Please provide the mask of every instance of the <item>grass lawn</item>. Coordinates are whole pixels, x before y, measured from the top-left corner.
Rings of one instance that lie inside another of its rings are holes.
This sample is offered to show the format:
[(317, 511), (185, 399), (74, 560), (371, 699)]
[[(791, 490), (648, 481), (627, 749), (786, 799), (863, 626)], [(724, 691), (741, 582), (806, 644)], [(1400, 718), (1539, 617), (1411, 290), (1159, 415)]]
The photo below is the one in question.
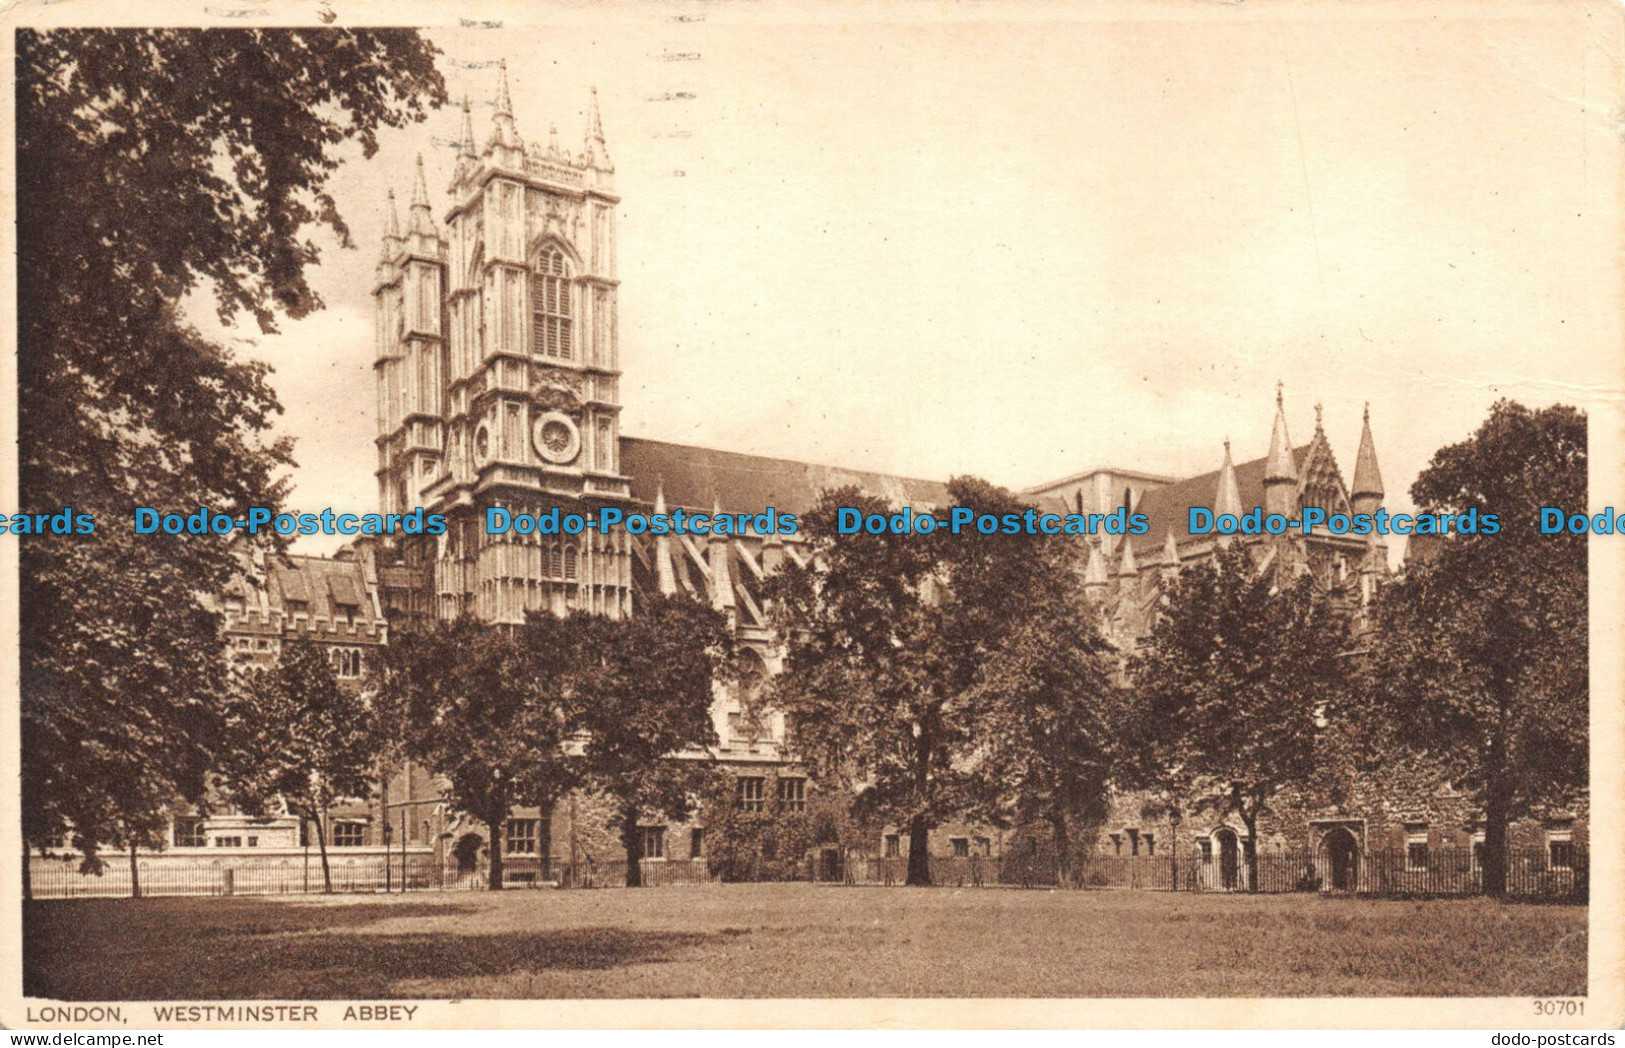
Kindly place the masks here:
[(1579, 907), (1499, 904), (1479, 899), (1409, 902), (1290, 896), (1173, 895), (1153, 892), (865, 888), (787, 884), (373, 896), (45, 901), (25, 904), (25, 994), (72, 1000), (646, 997), (1217, 996), (1582, 995), (1586, 990), (1586, 909)]

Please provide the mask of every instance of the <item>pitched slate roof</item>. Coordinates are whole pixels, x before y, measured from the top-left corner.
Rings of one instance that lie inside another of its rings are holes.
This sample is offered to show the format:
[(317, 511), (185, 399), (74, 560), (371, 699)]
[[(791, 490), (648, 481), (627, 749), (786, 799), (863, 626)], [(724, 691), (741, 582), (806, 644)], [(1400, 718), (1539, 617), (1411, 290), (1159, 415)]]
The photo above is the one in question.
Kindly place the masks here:
[(269, 587), (273, 608), (279, 607), (286, 611), (288, 601), (304, 602), (305, 607), (300, 609), (314, 616), (335, 616), (335, 606), (349, 606), (359, 608), (363, 614), (370, 614), (371, 608), (365, 597), (367, 591), (363, 565), (359, 561), (351, 559), (333, 559), (292, 555), (285, 558), (271, 558), (268, 565)]
[[(621, 471), (630, 477), (633, 498), (653, 505), (658, 487), (663, 489), (667, 506), (709, 510), (715, 505), (730, 513), (758, 513), (770, 506), (782, 512), (802, 514), (812, 507), (824, 490), (850, 485), (898, 506), (945, 508), (951, 503), (946, 483), (636, 438), (621, 438)], [(1064, 512), (1064, 499), (1045, 497), (1028, 499), (1034, 504)]]
[[(1191, 507), (1213, 508), (1217, 492), (1219, 469), (1147, 491), (1134, 511), (1146, 514), (1150, 525), (1149, 533), (1135, 538), (1135, 544), (1141, 556), (1157, 551), (1165, 544), (1167, 532), (1171, 531), (1177, 543), (1192, 537), (1188, 529), (1188, 512)], [(1268, 456), (1235, 465), (1234, 469), (1243, 512), (1264, 504), (1264, 475)], [(1300, 473), (1311, 446), (1307, 444), (1293, 449), (1293, 460)]]

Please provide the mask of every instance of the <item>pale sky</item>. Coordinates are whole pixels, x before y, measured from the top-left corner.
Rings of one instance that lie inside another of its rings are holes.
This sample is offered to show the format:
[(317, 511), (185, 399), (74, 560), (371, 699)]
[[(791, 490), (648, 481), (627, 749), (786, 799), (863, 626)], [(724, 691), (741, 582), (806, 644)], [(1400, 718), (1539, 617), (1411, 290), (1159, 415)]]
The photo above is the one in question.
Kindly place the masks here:
[[(853, 5), (754, 8), (723, 3), (548, 8), (498, 8), (503, 27), (433, 30), (452, 96), (471, 95), (480, 142), (488, 132), (497, 58), (507, 58), (519, 133), (543, 143), (553, 122), (566, 149), (580, 149), (589, 87), (596, 84), (619, 194), (623, 434), (933, 478), (969, 472), (1018, 488), (1104, 464), (1179, 475), (1217, 469), (1227, 435), (1239, 461), (1265, 454), (1279, 379), (1296, 443), (1311, 437), (1317, 401), (1346, 479), (1351, 476), (1363, 402), (1368, 401), (1391, 509), (1409, 506), (1405, 490), (1440, 445), (1467, 437), (1499, 396), (1613, 412), (1621, 384), (1621, 11), (1615, 4), (1257, 4)], [(312, 280), (330, 308), (243, 349), (271, 363), (297, 449), (295, 509), (375, 509), (372, 278), (387, 186), (407, 201), (414, 154), (424, 152), (437, 221), (443, 217), (459, 116), (454, 106), (384, 140), (372, 161), (353, 155), (331, 184), (359, 248), (329, 247)], [(299, 548), (330, 551), (336, 537)]]

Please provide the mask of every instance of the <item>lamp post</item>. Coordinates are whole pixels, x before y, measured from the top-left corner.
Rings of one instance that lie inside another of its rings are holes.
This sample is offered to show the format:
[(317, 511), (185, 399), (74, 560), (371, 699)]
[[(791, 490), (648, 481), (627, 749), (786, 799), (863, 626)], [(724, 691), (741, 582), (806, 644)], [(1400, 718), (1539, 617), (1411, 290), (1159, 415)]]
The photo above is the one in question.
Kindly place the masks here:
[(383, 834), (386, 883), (386, 893), (392, 891), (390, 852), (390, 846), (392, 838), (392, 827), (388, 820), (386, 809), (383, 825)]

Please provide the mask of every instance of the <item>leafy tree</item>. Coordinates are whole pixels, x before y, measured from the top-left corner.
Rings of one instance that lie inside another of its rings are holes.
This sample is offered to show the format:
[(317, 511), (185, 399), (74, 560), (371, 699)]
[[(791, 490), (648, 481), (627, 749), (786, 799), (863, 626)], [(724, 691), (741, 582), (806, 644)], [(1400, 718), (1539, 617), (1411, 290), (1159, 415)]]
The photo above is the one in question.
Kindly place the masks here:
[(349, 142), (372, 154), (378, 129), (419, 120), (445, 97), (430, 43), (404, 30), (20, 29), (16, 35), (16, 138), (19, 509), (32, 515), (72, 509), (97, 516), (99, 530), (83, 537), (28, 536), (20, 547), (24, 840), (45, 840), (71, 823), (88, 860), (115, 822), (135, 780), (160, 779), (161, 793), (199, 799), (221, 725), (217, 698), (227, 690), (218, 624), (198, 595), (216, 592), (239, 568), (227, 544), (188, 537), (130, 535), (127, 526), (133, 508), (190, 509), (202, 505), (240, 516), (249, 506), (277, 507), (286, 492), (277, 475), (291, 463), (289, 445), (263, 437), (279, 407), (262, 364), (242, 362), (180, 321), (177, 306), (192, 292), (213, 294), (223, 320), (245, 312), (270, 331), (279, 313), (297, 317), (321, 306), (303, 275), (320, 258), (309, 228), (326, 225), (347, 245), (347, 230), (324, 186)]
[(262, 815), (279, 802), (306, 825), (316, 827), (325, 891), (331, 894), (332, 884), (328, 852), (328, 813), (334, 803), (345, 798), (366, 798), (373, 792), (379, 742), (378, 721), (373, 707), (357, 688), (345, 686), (336, 677), (326, 649), (313, 641), (285, 641), (275, 667), (245, 669), (225, 709), (227, 747), (220, 756), (220, 782), (235, 805), (249, 815)]
[(575, 783), (580, 761), (567, 752), (578, 721), (573, 671), (589, 619), (534, 616), (521, 631), (464, 618), (413, 632), (395, 632), (381, 654), (373, 680), (386, 723), (396, 727), (398, 752), (419, 762), (444, 781), (447, 800), (488, 827), (489, 888), (499, 891), (503, 885), (503, 830), (515, 807), (537, 805), (546, 811)]
[(1421, 512), (1494, 514), (1500, 522), (1500, 533), (1457, 534), (1407, 561), (1405, 577), (1385, 588), (1379, 599), (1367, 714), (1400, 742), (1442, 764), (1454, 784), (1471, 792), (1484, 810), (1484, 888), (1492, 896), (1505, 893), (1508, 821), (1535, 805), (1584, 787), (1588, 776), (1588, 626), (1586, 538), (1581, 534), (1539, 534), (1539, 509), (1556, 506), (1566, 515), (1585, 511), (1587, 486), (1587, 428), (1584, 414), (1563, 404), (1536, 411), (1503, 399), (1471, 438), (1440, 449), (1410, 489)]
[(1117, 732), (1125, 702), (1116, 681), (1116, 656), (1095, 625), (1096, 616), (1076, 578), (1062, 561), (1053, 566), (1066, 586), (1035, 594), (1029, 613), (988, 655), (970, 698), (980, 709), (975, 769), (987, 794), (979, 811), (999, 825), (1046, 825), (1057, 864), (1058, 883), (1069, 883), (1073, 828), (1099, 824), (1106, 816), (1109, 786), (1117, 763)]
[(1212, 561), (1185, 567), (1169, 590), (1167, 602), (1141, 653), (1131, 661), (1135, 707), (1129, 719), (1141, 738), (1159, 736), (1156, 753), (1165, 763), (1157, 774), (1169, 795), (1193, 797), (1195, 807), (1239, 816), (1246, 830), (1244, 849), (1250, 886), (1257, 887), (1257, 821), (1281, 789), (1308, 782), (1314, 774), (1324, 716), (1346, 683), (1347, 627), (1306, 574), (1277, 589), (1272, 571), (1258, 571), (1246, 547), (1221, 550)]
[(727, 682), (732, 671), (733, 636), (725, 616), (687, 598), (655, 597), (627, 619), (585, 618), (585, 638), (575, 671), (584, 774), (591, 788), (615, 801), (618, 812), (612, 819), (626, 852), (626, 885), (640, 887), (640, 820), (649, 817), (684, 819), (707, 782), (709, 748), (718, 744), (710, 712), (714, 685)]
[[(866, 514), (890, 514), (892, 507), (851, 487), (826, 492), (806, 518), (816, 557), (806, 566), (791, 565), (776, 574), (769, 587), (781, 633), (788, 638), (787, 672), (774, 682), (770, 702), (794, 717), (796, 753), (827, 782), (843, 782), (857, 789), (856, 811), (861, 819), (881, 814), (909, 827), (908, 884), (930, 884), (928, 834), (933, 825), (976, 804), (969, 767), (980, 738), (982, 709), (973, 696), (987, 656), (1052, 593), (1077, 581), (1067, 572), (1056, 573), (1049, 540), (1037, 536), (939, 531), (927, 536), (895, 533), (839, 535), (837, 510), (845, 505)], [(973, 478), (957, 478), (949, 484), (949, 501), (979, 514), (1020, 517), (1032, 510), (1008, 492)]]

